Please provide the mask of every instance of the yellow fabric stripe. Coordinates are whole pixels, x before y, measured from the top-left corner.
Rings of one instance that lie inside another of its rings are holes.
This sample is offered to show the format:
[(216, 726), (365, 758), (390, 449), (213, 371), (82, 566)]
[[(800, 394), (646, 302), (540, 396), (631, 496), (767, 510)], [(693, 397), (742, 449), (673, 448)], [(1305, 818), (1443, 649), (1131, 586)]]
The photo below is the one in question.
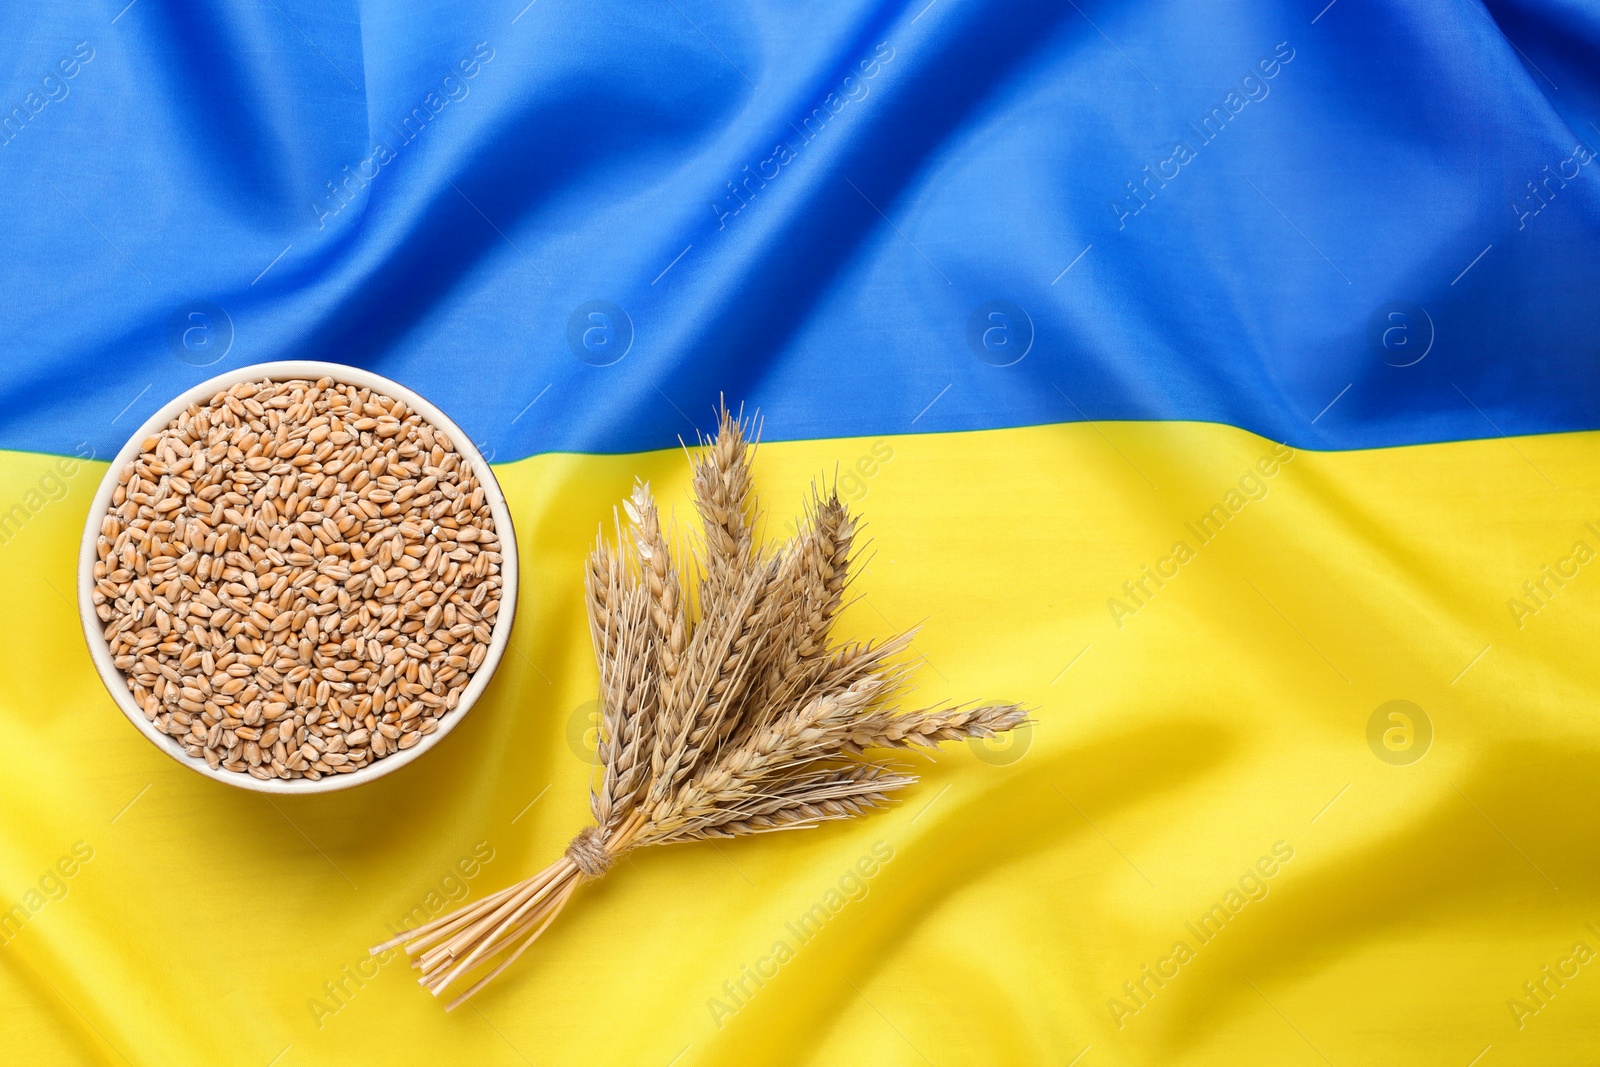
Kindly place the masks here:
[(757, 479), (778, 533), (813, 477), (842, 470), (875, 544), (841, 629), (866, 637), (922, 621), (919, 700), (1013, 697), (1038, 708), (1032, 735), (998, 749), (952, 745), (899, 806), (871, 818), (812, 831), (640, 852), (582, 893), (541, 945), (473, 1007), (445, 1016), (395, 960), (372, 970), (364, 951), (394, 924), (536, 871), (584, 824), (594, 673), (581, 606), (581, 556), (637, 474), (688, 519), (683, 454), (536, 457), (500, 468), (526, 566), (515, 643), (486, 699), (437, 751), (395, 776), (344, 794), (273, 800), (209, 783), (158, 754), (122, 720), (93, 672), (77, 627), (73, 576), (80, 526), (103, 465), (87, 464), (57, 485), (51, 456), (0, 454), (0, 805), (1, 1043), (17, 1063), (310, 1064), (350, 1062), (712, 1064), (1068, 1063), (1125, 1064), (1469, 1063), (1577, 1063), (1600, 1044), (1600, 791), (1595, 622), (1600, 603), (1600, 435), (1590, 433), (1278, 458), (1271, 442), (1216, 424), (1094, 424), (761, 446)]

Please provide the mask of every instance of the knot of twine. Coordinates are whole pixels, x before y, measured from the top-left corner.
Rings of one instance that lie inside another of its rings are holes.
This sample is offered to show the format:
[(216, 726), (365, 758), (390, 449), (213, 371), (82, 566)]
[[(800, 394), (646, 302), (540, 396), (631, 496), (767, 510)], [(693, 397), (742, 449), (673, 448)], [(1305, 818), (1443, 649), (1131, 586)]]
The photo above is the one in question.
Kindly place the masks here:
[(601, 877), (612, 865), (613, 857), (605, 847), (605, 833), (599, 826), (589, 826), (580, 832), (572, 841), (564, 853), (584, 875), (592, 879)]

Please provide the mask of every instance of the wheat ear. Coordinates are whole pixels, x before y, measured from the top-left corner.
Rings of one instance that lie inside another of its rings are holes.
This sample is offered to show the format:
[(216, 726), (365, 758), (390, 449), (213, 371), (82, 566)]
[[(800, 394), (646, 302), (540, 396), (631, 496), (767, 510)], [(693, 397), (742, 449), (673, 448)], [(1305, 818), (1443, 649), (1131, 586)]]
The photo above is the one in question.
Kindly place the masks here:
[(752, 448), (742, 422), (723, 407), (716, 435), (691, 461), (702, 549), (689, 566), (699, 573), (697, 611), (688, 604), (684, 579), (647, 483), (638, 483), (622, 506), (613, 543), (600, 536), (585, 565), (585, 601), (598, 669), (601, 713), (591, 805), (595, 823), (579, 832), (556, 861), (528, 879), (397, 936), (372, 951), (403, 946), (425, 988), (436, 995), (471, 981), (448, 1005), (456, 1007), (506, 970), (545, 933), (585, 882), (602, 877), (621, 856), (638, 847), (806, 828), (863, 814), (918, 780), (898, 767), (859, 758), (869, 750), (935, 746), (945, 740), (996, 735), (1027, 722), (1023, 708), (1009, 704), (899, 711), (894, 702), (907, 690), (912, 667), (899, 661), (914, 636), (910, 631), (876, 643), (833, 644), (861, 526), (834, 492), (813, 488), (800, 531), (789, 543), (768, 550), (753, 535), (760, 514), (751, 477)]

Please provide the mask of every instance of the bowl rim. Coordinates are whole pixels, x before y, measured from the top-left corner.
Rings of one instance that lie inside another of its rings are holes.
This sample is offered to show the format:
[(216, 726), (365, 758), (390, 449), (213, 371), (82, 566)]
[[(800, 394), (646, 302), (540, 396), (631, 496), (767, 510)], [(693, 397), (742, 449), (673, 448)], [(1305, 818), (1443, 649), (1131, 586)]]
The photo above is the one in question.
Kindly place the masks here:
[[(78, 604), (82, 629), (100, 679), (130, 723), (162, 752), (202, 776), (231, 786), (268, 794), (295, 795), (333, 792), (353, 788), (405, 767), (433, 748), (462, 721), (488, 685), (508, 646), (518, 599), (518, 556), (515, 532), (503, 492), (489, 464), (466, 433), (439, 408), (417, 392), (383, 375), (358, 367), (316, 360), (279, 360), (246, 365), (215, 375), (181, 392), (142, 423), (112, 459), (91, 503), (80, 547), (78, 571)], [(410, 749), (394, 752), (350, 773), (325, 775), (322, 779), (258, 779), (248, 774), (211, 768), (205, 761), (188, 756), (174, 738), (156, 729), (135, 702), (121, 670), (116, 667), (92, 601), (96, 544), (122, 469), (138, 454), (143, 440), (162, 429), (187, 407), (241, 382), (261, 380), (317, 379), (323, 377), (377, 391), (403, 401), (435, 428), (445, 431), (484, 487), (500, 546), (502, 586), (500, 604), (486, 655), (452, 712), (438, 720), (439, 728)]]

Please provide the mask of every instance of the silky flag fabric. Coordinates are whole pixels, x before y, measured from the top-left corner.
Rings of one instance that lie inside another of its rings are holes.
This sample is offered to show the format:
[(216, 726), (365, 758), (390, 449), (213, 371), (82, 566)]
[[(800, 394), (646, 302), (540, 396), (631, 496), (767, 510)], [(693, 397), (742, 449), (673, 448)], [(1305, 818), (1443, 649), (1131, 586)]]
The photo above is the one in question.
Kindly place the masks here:
[[(607, 1063), (632, 1064), (1594, 1064), (1600, 1050), (1600, 464), (1600, 9), (1578, 0), (1229, 2), (575, 3), (72, 2), (0, 10), (0, 591), (0, 1059), (19, 1064)], [(221, 370), (290, 357), (369, 367), (420, 391), (456, 419), (497, 466), (525, 569), (513, 643), (484, 699), (437, 750), (392, 776), (343, 794), (269, 799), (190, 775), (129, 728), (92, 669), (75, 610), (77, 544), (107, 458), (168, 398)], [(582, 555), (637, 476), (687, 515), (685, 441), (711, 428), (719, 396), (761, 414), (757, 483), (776, 537), (814, 479), (834, 479), (873, 537), (842, 636), (877, 637), (917, 623), (918, 698), (1024, 700), (1035, 722), (1004, 743), (949, 745), (894, 807), (850, 824), (631, 855), (471, 1006), (446, 1015), (394, 953), (371, 959), (367, 945), (538, 870), (586, 823), (597, 687), (581, 599)]]

